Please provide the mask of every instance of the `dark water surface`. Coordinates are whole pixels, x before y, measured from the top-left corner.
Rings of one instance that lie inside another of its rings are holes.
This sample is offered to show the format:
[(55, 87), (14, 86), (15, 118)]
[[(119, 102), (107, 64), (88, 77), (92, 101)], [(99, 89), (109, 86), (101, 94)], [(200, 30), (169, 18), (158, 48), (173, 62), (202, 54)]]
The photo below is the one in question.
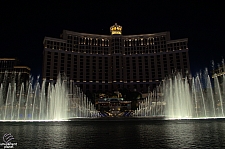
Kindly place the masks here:
[[(2, 136), (7, 133), (11, 133), (15, 139), (10, 142), (15, 142), (18, 144), (13, 148), (64, 148), (62, 149), (70, 148), (77, 149), (96, 148), (106, 148), (104, 149), (113, 148), (117, 149), (130, 148), (206, 148), (225, 148), (225, 120), (175, 120), (167, 121), (163, 120), (143, 121), (128, 121), (81, 121), (59, 122), (0, 122), (0, 143), (3, 143)], [(2, 144), (0, 148), (5, 148)]]

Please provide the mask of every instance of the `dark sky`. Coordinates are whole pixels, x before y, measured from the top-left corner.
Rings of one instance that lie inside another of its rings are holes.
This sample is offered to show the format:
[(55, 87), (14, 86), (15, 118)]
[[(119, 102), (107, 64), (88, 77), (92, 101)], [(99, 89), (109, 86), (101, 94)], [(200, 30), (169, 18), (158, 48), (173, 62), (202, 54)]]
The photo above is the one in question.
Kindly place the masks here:
[(170, 31), (172, 39), (189, 38), (189, 53), (192, 75), (201, 69), (211, 66), (211, 61), (214, 60), (216, 65), (221, 62), (223, 56), (225, 58), (225, 51), (224, 47), (225, 43), (225, 11), (223, 2), (217, 1), (205, 2), (204, 0), (192, 1), (179, 1), (167, 0), (163, 1), (159, 0), (154, 1), (139, 1), (131, 2), (130, 0), (118, 1), (80, 1), (76, 0), (67, 2), (49, 1), (46, 0), (37, 2), (29, 1), (16, 2), (0, 1), (0, 43), (1, 57), (16, 57), (21, 61), (21, 65), (26, 65), (31, 67), (33, 75), (41, 74), (42, 66), (43, 39), (46, 36), (58, 38), (64, 29), (79, 32), (99, 34), (110, 34), (109, 27), (116, 22), (123, 27), (123, 34), (147, 34), (168, 31)]

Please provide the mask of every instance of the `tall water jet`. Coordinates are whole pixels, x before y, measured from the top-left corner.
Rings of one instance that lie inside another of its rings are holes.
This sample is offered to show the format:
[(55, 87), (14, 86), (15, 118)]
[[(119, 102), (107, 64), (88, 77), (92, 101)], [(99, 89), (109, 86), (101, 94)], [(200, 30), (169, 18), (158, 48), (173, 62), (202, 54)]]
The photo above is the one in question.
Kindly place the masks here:
[(206, 83), (206, 97), (208, 104), (207, 102), (208, 108), (207, 106), (208, 115), (211, 117), (216, 117), (215, 101), (213, 91), (211, 82), (210, 78), (208, 74), (208, 69), (206, 69), (205, 71), (205, 75), (206, 81), (205, 79)]
[(31, 114), (32, 110), (33, 99), (32, 84), (30, 83), (29, 82), (28, 87), (26, 98), (25, 107), (25, 111), (24, 120), (28, 120), (32, 118)]
[(68, 100), (69, 102), (68, 93), (66, 87), (66, 81), (61, 79), (59, 76), (57, 82), (55, 85), (56, 86), (51, 85), (50, 90), (50, 97), (48, 102), (49, 108), (50, 113), (48, 114), (49, 118), (49, 119), (58, 120), (64, 119), (68, 119)]
[(169, 118), (175, 118), (192, 117), (193, 109), (193, 102), (191, 99), (191, 95), (187, 78), (183, 79), (181, 74), (177, 74), (177, 75), (166, 80), (165, 80), (163, 85), (165, 86), (164, 91), (163, 90), (164, 95), (163, 97), (166, 104), (165, 108), (166, 114), (165, 116)]
[(192, 79), (192, 97), (194, 104), (194, 108), (193, 106), (195, 115), (193, 116), (199, 117), (198, 112), (198, 101), (196, 93), (195, 80), (196, 79)]
[(221, 115), (220, 116), (224, 117), (223, 103), (223, 99), (222, 98), (220, 85), (218, 79), (218, 77), (215, 77), (215, 94), (217, 97), (218, 107), (219, 105), (218, 110), (218, 111)]
[(20, 120), (21, 109), (23, 102), (22, 104), (23, 100), (22, 102), (23, 99), (21, 99), (25, 97), (23, 97), (24, 95), (24, 85), (22, 82), (21, 88), (19, 94), (19, 96), (17, 108), (18, 109), (17, 114), (17, 120)]
[(205, 102), (205, 98), (203, 92), (202, 83), (201, 83), (199, 75), (197, 75), (197, 77), (195, 79), (196, 85), (198, 90), (196, 91), (199, 93), (198, 98), (201, 100), (198, 100), (200, 104), (197, 105), (201, 105), (199, 106), (204, 108), (199, 108), (200, 110), (200, 114), (201, 112), (200, 116), (203, 117), (207, 117), (206, 110)]

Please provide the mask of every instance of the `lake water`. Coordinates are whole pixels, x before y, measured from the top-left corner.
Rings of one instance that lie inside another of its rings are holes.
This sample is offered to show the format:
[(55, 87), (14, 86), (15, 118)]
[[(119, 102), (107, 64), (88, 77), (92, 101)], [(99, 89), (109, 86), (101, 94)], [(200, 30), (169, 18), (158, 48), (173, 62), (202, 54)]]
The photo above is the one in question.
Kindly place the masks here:
[[(7, 133), (11, 133), (14, 139), (10, 143), (18, 143), (12, 147), (17, 148), (64, 148), (62, 149), (70, 148), (75, 149), (98, 148), (113, 148), (117, 149), (130, 148), (202, 148), (225, 148), (225, 120), (221, 119), (219, 120), (172, 120), (168, 121), (164, 120), (131, 120), (118, 120), (105, 121), (101, 120), (91, 121), (80, 121), (58, 122), (0, 122), (0, 137)], [(4, 148), (4, 140), (0, 138), (0, 148)]]

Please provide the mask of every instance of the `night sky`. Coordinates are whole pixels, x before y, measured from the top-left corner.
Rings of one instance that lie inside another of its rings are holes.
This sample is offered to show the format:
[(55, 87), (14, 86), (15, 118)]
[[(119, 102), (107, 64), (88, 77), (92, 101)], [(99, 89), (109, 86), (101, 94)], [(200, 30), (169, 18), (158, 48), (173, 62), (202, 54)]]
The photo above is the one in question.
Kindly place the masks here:
[(48, 1), (36, 2), (30, 1), (16, 2), (0, 1), (0, 43), (1, 57), (16, 57), (21, 61), (21, 65), (26, 65), (30, 67), (34, 76), (41, 74), (42, 64), (43, 40), (45, 36), (59, 38), (64, 29), (84, 33), (103, 34), (110, 35), (109, 27), (115, 23), (117, 23), (122, 26), (124, 35), (133, 34), (146, 34), (170, 31), (171, 39), (189, 38), (189, 55), (192, 75), (206, 67), (211, 67), (211, 61), (214, 60), (216, 65), (221, 62), (223, 57), (225, 57), (225, 11), (223, 2), (217, 1), (212, 1), (208, 3), (202, 0), (194, 1), (171, 1), (173, 0), (162, 1), (158, 0), (154, 2), (150, 1), (143, 3), (140, 1), (131, 2), (130, 0), (125, 1), (82, 1), (82, 3), (74, 0), (67, 2)]

